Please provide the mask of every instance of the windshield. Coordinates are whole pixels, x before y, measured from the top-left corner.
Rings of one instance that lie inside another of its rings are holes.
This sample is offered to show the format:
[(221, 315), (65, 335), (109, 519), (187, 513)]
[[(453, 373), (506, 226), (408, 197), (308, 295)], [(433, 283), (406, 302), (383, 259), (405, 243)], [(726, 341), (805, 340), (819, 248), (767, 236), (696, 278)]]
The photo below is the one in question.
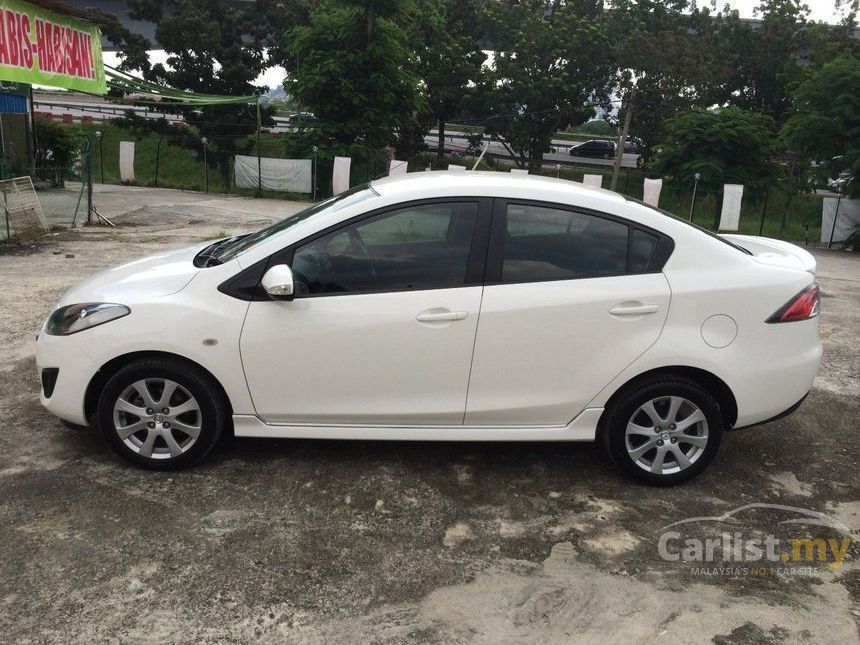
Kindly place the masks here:
[(219, 248), (213, 257), (220, 264), (231, 260), (272, 236), (288, 229), (302, 221), (321, 213), (329, 213), (366, 200), (379, 195), (367, 184), (362, 184), (331, 198), (312, 206), (249, 235), (237, 239)]
[(747, 255), (753, 255), (750, 251), (697, 224), (658, 207), (646, 203), (638, 199), (624, 195), (625, 199), (656, 211), (677, 221), (684, 223), (737, 250)]

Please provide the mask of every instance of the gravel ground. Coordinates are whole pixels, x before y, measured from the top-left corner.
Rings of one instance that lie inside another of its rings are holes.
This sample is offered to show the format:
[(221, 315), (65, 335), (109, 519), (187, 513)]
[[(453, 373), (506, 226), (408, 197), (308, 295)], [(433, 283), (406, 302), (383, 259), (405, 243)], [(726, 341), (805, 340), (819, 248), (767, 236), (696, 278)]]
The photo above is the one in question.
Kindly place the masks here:
[[(230, 439), (201, 466), (178, 473), (152, 473), (119, 462), (93, 430), (70, 431), (40, 408), (33, 355), (35, 333), (63, 290), (93, 271), (145, 253), (251, 229), (300, 209), (303, 204), (141, 188), (99, 187), (96, 204), (119, 228), (87, 227), (55, 234), (29, 246), (0, 249), (0, 643), (246, 643), (250, 642), (499, 643), (859, 643), (860, 575), (857, 544), (850, 544), (843, 566), (730, 571), (660, 558), (657, 545), (664, 526), (695, 516), (720, 516), (750, 504), (782, 505), (820, 513), (856, 532), (860, 524), (857, 457), (860, 410), (860, 256), (816, 251), (823, 296), (824, 361), (813, 392), (798, 412), (780, 421), (727, 435), (715, 463), (694, 482), (672, 489), (648, 489), (621, 479), (596, 446), (584, 444), (433, 444)], [(780, 536), (833, 535), (831, 528), (779, 523), (797, 513), (781, 508), (752, 506), (716, 522), (701, 522), (687, 535), (716, 536), (723, 532)]]

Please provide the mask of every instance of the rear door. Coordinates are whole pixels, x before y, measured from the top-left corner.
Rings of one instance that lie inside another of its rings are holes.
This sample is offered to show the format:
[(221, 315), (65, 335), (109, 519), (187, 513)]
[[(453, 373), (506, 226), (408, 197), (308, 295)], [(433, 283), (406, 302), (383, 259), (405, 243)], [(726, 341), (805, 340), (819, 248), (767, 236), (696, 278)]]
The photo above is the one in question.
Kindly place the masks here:
[(660, 269), (671, 251), (672, 241), (656, 232), (607, 215), (576, 210), (567, 206), (533, 202), (495, 200), (487, 272), (470, 381), (465, 424), (470, 425), (563, 425), (573, 419), (602, 388), (657, 340), (666, 318), (670, 300), (669, 286)]

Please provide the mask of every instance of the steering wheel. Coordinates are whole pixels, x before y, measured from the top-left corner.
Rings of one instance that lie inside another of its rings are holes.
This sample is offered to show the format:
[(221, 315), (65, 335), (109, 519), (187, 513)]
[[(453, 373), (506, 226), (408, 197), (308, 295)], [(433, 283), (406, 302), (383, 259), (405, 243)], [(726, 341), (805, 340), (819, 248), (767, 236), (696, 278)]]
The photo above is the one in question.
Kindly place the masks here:
[(376, 280), (376, 276), (375, 263), (357, 229), (351, 228), (348, 232), (350, 242), (350, 246), (356, 254), (361, 256), (368, 261), (374, 281)]

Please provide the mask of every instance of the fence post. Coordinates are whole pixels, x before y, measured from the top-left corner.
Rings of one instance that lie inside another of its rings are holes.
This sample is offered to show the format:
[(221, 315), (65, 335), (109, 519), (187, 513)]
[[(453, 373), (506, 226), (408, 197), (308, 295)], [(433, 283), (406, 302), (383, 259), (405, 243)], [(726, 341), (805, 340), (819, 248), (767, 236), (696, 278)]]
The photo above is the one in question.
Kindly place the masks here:
[(262, 191), (261, 155), (261, 122), (260, 99), (258, 95), (256, 105), (257, 129), (256, 135), (257, 143), (258, 178), (257, 197), (261, 197)]
[(92, 157), (91, 150), (88, 150), (86, 154), (86, 162), (85, 166), (86, 170), (86, 178), (85, 176), (87, 195), (87, 223), (92, 224), (93, 202), (93, 191), (92, 168)]
[(701, 177), (700, 173), (694, 173), (694, 184), (691, 203), (689, 217), (689, 221), (693, 223), (694, 212), (696, 200), (698, 182), (700, 181)]
[(163, 135), (160, 135), (157, 142), (156, 154), (155, 163), (155, 167), (154, 186), (158, 188), (158, 175), (159, 171), (160, 151), (160, 147), (163, 139)]
[(208, 192), (208, 164), (207, 149), (208, 139), (205, 137), (201, 137), (201, 142), (203, 149), (204, 170), (205, 192), (209, 193)]

